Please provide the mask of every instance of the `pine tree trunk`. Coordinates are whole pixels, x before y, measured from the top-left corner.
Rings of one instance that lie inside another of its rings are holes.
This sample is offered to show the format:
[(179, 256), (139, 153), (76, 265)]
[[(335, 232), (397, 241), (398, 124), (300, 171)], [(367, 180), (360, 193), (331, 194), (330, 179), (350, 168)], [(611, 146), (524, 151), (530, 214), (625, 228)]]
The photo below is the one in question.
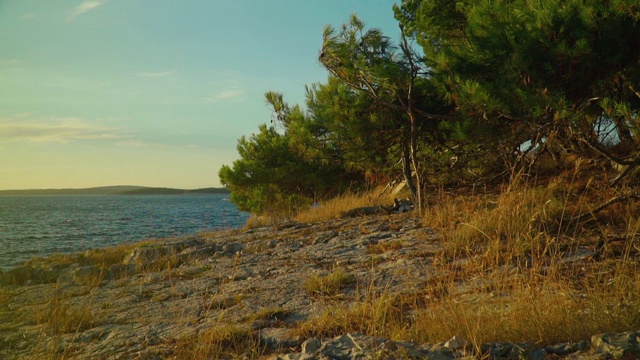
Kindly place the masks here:
[(417, 158), (417, 132), (415, 120), (415, 116), (413, 111), (409, 111), (410, 123), (410, 137), (409, 135), (411, 165), (412, 165), (416, 180), (415, 185), (415, 189), (414, 202), (415, 206), (418, 211), (419, 215), (422, 215), (423, 200), (422, 197), (422, 190), (423, 186), (419, 162)]
[(403, 151), (402, 161), (403, 169), (403, 173), (405, 181), (413, 199), (415, 204), (418, 198), (418, 197), (415, 185), (414, 185), (412, 176), (411, 171), (411, 164), (410, 145), (405, 142), (402, 147)]

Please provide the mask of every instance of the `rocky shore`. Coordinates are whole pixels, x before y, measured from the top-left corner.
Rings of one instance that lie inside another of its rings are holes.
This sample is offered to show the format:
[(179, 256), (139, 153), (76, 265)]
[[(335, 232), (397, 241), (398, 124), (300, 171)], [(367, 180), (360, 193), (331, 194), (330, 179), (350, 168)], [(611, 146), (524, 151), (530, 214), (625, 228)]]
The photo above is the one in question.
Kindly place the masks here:
[[(401, 294), (423, 293), (433, 272), (433, 256), (441, 250), (440, 236), (407, 213), (339, 219), (315, 224), (286, 223), (278, 226), (207, 233), (176, 239), (164, 239), (128, 247), (124, 256), (110, 262), (88, 263), (82, 254), (65, 257), (65, 262), (55, 258), (36, 261), (0, 274), (0, 359), (60, 358), (69, 359), (162, 359), (181, 358), (181, 348), (197, 345), (197, 340), (210, 329), (230, 326), (258, 336), (251, 346), (259, 347), (259, 357), (277, 359), (442, 359), (478, 357), (522, 359), (568, 358), (576, 359), (640, 358), (640, 332), (595, 335), (581, 342), (544, 345), (517, 343), (491, 343), (475, 346), (458, 336), (436, 344), (416, 344), (349, 332), (334, 337), (304, 336), (307, 332), (295, 330), (299, 325), (338, 303), (348, 305), (370, 293)], [(343, 275), (337, 289), (326, 289), (311, 282), (338, 273)], [(445, 291), (481, 298), (467, 282)], [(590, 256), (586, 250), (579, 256)], [(238, 340), (237, 347), (247, 343)]]

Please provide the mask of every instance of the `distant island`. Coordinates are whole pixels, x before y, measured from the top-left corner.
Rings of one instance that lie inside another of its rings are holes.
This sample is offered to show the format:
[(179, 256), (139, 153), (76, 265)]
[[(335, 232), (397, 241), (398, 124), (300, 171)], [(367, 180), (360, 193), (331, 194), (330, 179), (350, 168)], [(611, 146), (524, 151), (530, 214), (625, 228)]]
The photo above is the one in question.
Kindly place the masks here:
[(18, 190), (0, 190), (0, 196), (16, 195), (20, 195), (24, 196), (29, 195), (172, 195), (215, 194), (227, 194), (231, 192), (226, 188), (216, 188), (184, 189), (158, 187), (126, 186), (113, 186), (97, 187), (77, 189), (40, 189)]

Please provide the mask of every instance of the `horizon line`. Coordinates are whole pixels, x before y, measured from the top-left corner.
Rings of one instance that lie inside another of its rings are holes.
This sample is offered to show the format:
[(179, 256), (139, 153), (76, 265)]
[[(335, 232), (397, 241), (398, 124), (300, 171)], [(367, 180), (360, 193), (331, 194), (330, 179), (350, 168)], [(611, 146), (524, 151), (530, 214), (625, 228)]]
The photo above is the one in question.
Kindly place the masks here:
[(17, 188), (9, 189), (0, 189), (0, 192), (13, 191), (31, 191), (54, 190), (86, 190), (90, 189), (111, 188), (123, 187), (142, 188), (165, 189), (190, 190), (206, 189), (210, 188), (221, 189), (226, 187), (221, 185), (217, 186), (200, 187), (192, 188), (173, 187), (165, 186), (154, 186), (132, 185), (102, 185), (100, 186), (79, 187), (41, 188), (27, 188), (15, 189)]

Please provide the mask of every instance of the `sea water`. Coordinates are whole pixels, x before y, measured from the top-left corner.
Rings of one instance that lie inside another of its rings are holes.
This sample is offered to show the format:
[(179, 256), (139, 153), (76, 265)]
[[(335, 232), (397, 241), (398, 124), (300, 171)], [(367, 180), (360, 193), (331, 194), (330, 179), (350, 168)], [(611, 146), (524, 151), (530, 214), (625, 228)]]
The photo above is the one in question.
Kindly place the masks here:
[(0, 196), (0, 268), (7, 270), (31, 258), (45, 256), (55, 253), (68, 253), (134, 242), (146, 239), (188, 235), (210, 230), (236, 228), (244, 225), (249, 215), (238, 210), (228, 199), (228, 194), (214, 194), (210, 195), (112, 195)]

